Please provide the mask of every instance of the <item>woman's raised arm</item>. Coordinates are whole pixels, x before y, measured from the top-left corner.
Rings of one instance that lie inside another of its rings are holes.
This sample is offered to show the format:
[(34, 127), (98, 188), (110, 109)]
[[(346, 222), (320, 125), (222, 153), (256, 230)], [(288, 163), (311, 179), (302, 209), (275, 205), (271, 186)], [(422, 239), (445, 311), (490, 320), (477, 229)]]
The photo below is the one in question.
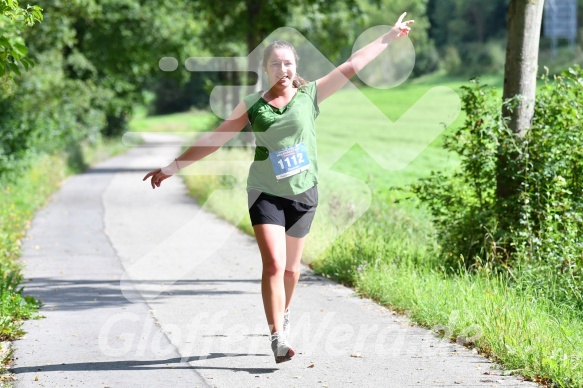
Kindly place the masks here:
[(159, 187), (162, 182), (173, 175), (179, 170), (184, 168), (216, 151), (243, 129), (248, 121), (247, 111), (244, 102), (240, 102), (226, 121), (220, 124), (214, 131), (207, 133), (202, 136), (192, 145), (171, 163), (168, 166), (150, 171), (143, 179), (144, 181), (151, 177), (151, 182), (152, 188)]
[(407, 36), (412, 28), (407, 27), (415, 21), (413, 19), (403, 22), (406, 12), (401, 15), (396, 23), (389, 31), (356, 52), (345, 62), (325, 76), (316, 81), (318, 98), (318, 103), (329, 97), (343, 86), (347, 81), (384, 51), (393, 41), (403, 36)]

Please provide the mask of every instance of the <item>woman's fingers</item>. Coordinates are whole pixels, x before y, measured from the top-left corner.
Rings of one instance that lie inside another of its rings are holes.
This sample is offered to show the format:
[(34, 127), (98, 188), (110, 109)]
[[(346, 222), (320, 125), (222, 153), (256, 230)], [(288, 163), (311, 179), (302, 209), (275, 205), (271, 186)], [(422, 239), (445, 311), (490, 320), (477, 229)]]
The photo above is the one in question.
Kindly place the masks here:
[(144, 181), (151, 177), (151, 182), (150, 182), (153, 189), (157, 188), (155, 187), (160, 187), (161, 182), (166, 179), (170, 177), (172, 175), (167, 175), (162, 172), (161, 169), (158, 169), (148, 172), (143, 179), (143, 181)]
[(162, 182), (163, 181), (171, 176), (172, 175), (167, 175), (158, 170), (156, 170), (147, 174), (145, 178), (143, 179), (146, 180), (150, 175), (151, 177), (151, 185), (153, 189), (160, 186)]
[(394, 28), (399, 30), (397, 31), (399, 31), (397, 36), (399, 37), (408, 35), (411, 29), (408, 25), (413, 24), (415, 20), (408, 20), (403, 22), (404, 17), (406, 16), (407, 12), (403, 12), (400, 16), (395, 24)]
[(162, 182), (170, 177), (169, 175), (161, 174), (161, 176), (158, 180), (157, 183), (157, 185), (159, 188)]
[(403, 18), (406, 16), (407, 12), (405, 12), (401, 14), (396, 24), (398, 25), (398, 24), (402, 23)]
[(402, 24), (406, 24), (406, 25), (414, 23), (414, 20), (408, 20), (404, 22), (403, 21), (404, 17), (406, 16), (407, 12), (402, 13), (395, 24), (398, 25)]
[(151, 176), (153, 176), (162, 170), (160, 169), (155, 169), (157, 170), (153, 170), (146, 174), (147, 175), (143, 178), (143, 182), (144, 181), (150, 177)]

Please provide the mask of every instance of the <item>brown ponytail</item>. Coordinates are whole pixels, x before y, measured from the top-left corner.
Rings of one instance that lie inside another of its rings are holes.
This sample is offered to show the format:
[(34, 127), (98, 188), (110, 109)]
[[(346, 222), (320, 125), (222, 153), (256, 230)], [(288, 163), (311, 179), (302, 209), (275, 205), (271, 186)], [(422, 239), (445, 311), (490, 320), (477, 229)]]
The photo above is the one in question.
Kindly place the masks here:
[(296, 74), (293, 81), (293, 86), (297, 88), (298, 88), (302, 85), (308, 84), (309, 82), (300, 76), (296, 73)]

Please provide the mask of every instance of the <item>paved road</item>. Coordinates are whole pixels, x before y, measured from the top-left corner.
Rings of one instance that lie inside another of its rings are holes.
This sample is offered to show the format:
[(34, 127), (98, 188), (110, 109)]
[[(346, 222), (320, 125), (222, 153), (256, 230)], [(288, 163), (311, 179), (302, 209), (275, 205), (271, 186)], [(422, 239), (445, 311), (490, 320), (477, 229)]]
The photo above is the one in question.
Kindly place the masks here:
[(410, 325), (406, 319), (370, 301), (356, 297), (351, 290), (317, 276), (304, 268), (292, 309), (292, 342), (298, 353), (291, 362), (275, 365), (270, 348), (260, 294), (260, 258), (253, 239), (198, 207), (178, 178), (166, 181), (162, 190), (151, 190), (140, 179), (150, 167), (159, 165), (178, 152), (179, 146), (159, 136), (157, 147), (137, 147), (65, 182), (62, 188), (36, 216), (23, 244), (23, 261), (26, 266), (27, 292), (42, 300), (44, 319), (25, 322), (26, 338), (16, 342), (14, 371), (18, 380), (16, 387), (342, 387), (447, 387), (536, 387), (513, 376), (506, 376), (486, 359), (456, 344), (441, 340), (429, 331)]

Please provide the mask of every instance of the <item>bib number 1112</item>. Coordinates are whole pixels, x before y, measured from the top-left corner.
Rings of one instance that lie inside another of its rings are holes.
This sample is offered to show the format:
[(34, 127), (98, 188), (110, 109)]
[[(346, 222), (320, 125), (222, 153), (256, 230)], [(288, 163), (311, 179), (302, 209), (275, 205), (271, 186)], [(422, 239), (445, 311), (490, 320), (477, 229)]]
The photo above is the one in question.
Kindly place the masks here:
[(287, 157), (284, 159), (279, 159), (278, 162), (282, 170), (286, 168), (287, 167), (288, 169), (303, 163), (304, 161), (303, 154), (299, 153), (301, 154), (293, 155), (291, 157)]
[(277, 180), (282, 179), (297, 174), (306, 170), (310, 167), (310, 162), (304, 142), (278, 151), (270, 152), (270, 158)]

